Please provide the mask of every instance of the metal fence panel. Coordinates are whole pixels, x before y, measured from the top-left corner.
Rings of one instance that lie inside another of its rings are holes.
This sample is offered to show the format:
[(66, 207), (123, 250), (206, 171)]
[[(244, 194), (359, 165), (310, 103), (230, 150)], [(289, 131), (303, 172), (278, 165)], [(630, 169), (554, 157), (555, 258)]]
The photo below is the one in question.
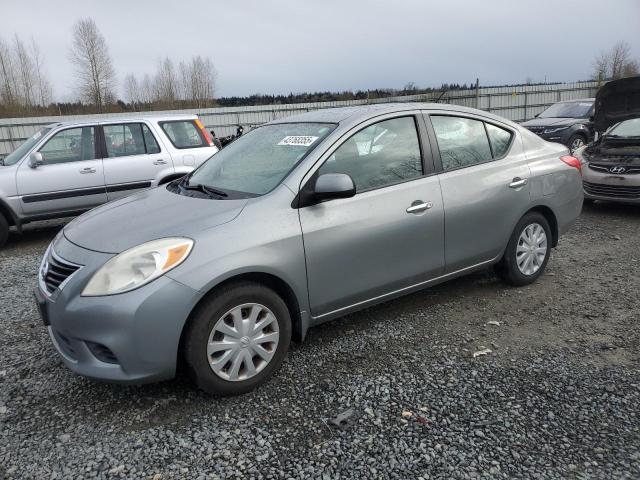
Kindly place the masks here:
[(497, 114), (510, 120), (520, 122), (532, 118), (553, 103), (564, 100), (594, 97), (600, 85), (597, 81), (536, 85), (487, 87), (414, 95), (408, 95), (368, 100), (337, 101), (257, 106), (224, 107), (147, 112), (139, 112), (17, 118), (0, 119), (0, 155), (7, 155), (44, 125), (64, 121), (94, 118), (108, 119), (110, 117), (136, 117), (161, 114), (197, 114), (209, 130), (214, 130), (217, 136), (225, 136), (234, 134), (238, 126), (253, 127), (280, 118), (316, 109), (358, 105), (370, 103), (405, 102), (437, 102), (477, 108)]

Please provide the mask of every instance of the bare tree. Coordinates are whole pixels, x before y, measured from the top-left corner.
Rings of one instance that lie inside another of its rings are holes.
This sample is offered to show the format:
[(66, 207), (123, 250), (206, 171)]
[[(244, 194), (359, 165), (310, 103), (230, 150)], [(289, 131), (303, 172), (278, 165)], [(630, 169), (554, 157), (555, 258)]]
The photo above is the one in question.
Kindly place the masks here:
[(132, 74), (128, 74), (124, 79), (123, 84), (124, 96), (127, 101), (132, 104), (136, 104), (142, 102), (140, 91), (140, 87), (137, 78)]
[(35, 81), (35, 71), (33, 62), (23, 41), (16, 34), (14, 38), (14, 53), (16, 66), (20, 103), (28, 110), (33, 104), (33, 93)]
[(16, 87), (17, 81), (12, 52), (6, 42), (0, 37), (0, 102), (8, 106), (14, 106), (17, 102), (17, 96)]
[(140, 96), (141, 102), (147, 104), (151, 104), (154, 100), (155, 95), (154, 92), (154, 86), (153, 81), (149, 74), (145, 74), (140, 85)]
[(41, 55), (40, 50), (32, 36), (31, 43), (31, 56), (33, 63), (35, 78), (35, 89), (36, 103), (44, 107), (48, 106), (51, 102), (52, 98), (52, 89), (51, 84), (44, 71), (44, 61)]
[(100, 110), (107, 104), (113, 101), (115, 85), (115, 73), (105, 40), (93, 19), (85, 18), (75, 23), (73, 30), (73, 41), (70, 53), (70, 60), (75, 65), (80, 97), (84, 100), (97, 106)]
[(638, 70), (638, 62), (631, 59), (631, 48), (627, 42), (621, 41), (613, 46), (609, 51), (603, 52), (594, 59), (594, 70), (595, 78), (599, 80), (617, 79), (637, 74)]
[(194, 56), (188, 64), (181, 62), (180, 66), (182, 85), (183, 99), (193, 104), (199, 108), (209, 106), (214, 98), (215, 90), (215, 86), (216, 72), (212, 62), (209, 58), (203, 58), (200, 56)]
[(179, 82), (173, 62), (169, 57), (165, 57), (165, 59), (159, 61), (158, 66), (158, 70), (154, 79), (154, 94), (155, 100), (168, 106), (173, 106), (175, 102), (179, 97)]

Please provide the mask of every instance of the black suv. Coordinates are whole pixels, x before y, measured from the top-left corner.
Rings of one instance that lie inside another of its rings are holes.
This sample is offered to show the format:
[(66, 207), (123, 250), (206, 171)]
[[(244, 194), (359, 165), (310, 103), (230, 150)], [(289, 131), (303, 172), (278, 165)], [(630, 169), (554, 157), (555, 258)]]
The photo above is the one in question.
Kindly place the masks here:
[(572, 152), (578, 148), (590, 142), (593, 136), (590, 118), (593, 114), (594, 98), (589, 98), (561, 102), (553, 104), (533, 119), (520, 124), (547, 141), (561, 143), (567, 146)]

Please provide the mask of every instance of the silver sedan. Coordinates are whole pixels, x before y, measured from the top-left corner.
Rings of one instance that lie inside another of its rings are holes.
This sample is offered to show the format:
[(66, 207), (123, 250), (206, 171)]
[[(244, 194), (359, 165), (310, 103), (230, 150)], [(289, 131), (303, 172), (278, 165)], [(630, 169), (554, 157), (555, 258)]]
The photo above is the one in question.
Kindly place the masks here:
[(511, 285), (534, 283), (548, 265), (550, 250), (580, 214), (583, 200), (580, 162), (563, 146), (547, 142), (514, 123), (482, 111), (439, 104), (390, 104), (316, 111), (266, 124), (241, 137), (184, 178), (99, 207), (70, 222), (52, 243), (42, 262), (36, 295), (47, 329), (66, 366), (82, 376), (116, 382), (148, 382), (172, 378), (181, 359), (199, 387), (220, 396), (247, 392), (269, 378), (283, 362), (292, 338), (302, 340), (310, 327), (360, 309), (490, 266)]

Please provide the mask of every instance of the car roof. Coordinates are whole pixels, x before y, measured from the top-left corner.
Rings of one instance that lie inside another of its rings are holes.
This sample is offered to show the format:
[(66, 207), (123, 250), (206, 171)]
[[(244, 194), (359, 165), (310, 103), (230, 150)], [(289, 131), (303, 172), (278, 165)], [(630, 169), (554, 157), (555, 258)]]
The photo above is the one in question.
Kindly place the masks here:
[(288, 123), (297, 123), (301, 122), (310, 123), (357, 123), (373, 117), (390, 113), (395, 113), (404, 111), (425, 110), (440, 110), (450, 112), (466, 113), (483, 116), (504, 123), (514, 124), (512, 122), (502, 117), (477, 109), (457, 105), (442, 103), (398, 102), (355, 106), (319, 109), (271, 121), (269, 124)]
[(72, 126), (77, 125), (84, 125), (88, 123), (108, 123), (125, 122), (156, 121), (192, 120), (197, 118), (197, 116), (193, 114), (164, 114), (160, 115), (155, 113), (151, 113), (147, 114), (141, 112), (136, 115), (110, 115), (90, 116), (59, 122), (55, 122), (47, 125), (48, 128), (55, 128)]

